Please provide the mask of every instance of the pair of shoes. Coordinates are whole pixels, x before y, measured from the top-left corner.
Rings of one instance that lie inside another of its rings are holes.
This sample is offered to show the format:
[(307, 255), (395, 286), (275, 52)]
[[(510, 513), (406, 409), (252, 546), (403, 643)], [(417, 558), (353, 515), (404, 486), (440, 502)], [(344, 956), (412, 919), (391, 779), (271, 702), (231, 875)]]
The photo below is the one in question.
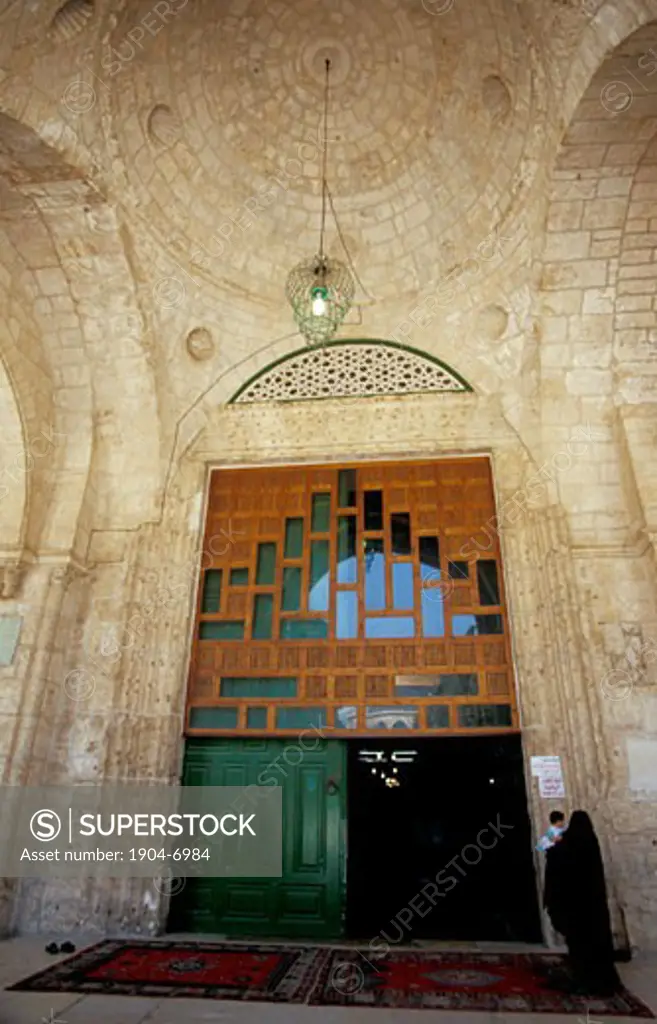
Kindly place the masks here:
[(49, 943), (45, 948), (46, 952), (52, 955), (56, 955), (60, 953), (74, 953), (76, 948), (75, 945), (68, 941), (66, 941), (59, 946), (56, 942)]

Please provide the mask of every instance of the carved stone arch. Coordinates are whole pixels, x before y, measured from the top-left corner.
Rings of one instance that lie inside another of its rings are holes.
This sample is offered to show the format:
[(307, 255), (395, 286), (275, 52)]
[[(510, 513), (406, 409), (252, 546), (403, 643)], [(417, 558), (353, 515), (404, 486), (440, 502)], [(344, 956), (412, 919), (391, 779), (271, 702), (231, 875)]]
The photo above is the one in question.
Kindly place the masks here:
[(627, 39), (644, 26), (655, 20), (655, 7), (651, 0), (635, 0), (631, 4), (621, 0), (607, 0), (587, 23), (585, 31), (580, 36), (563, 92), (564, 102), (561, 112), (563, 124), (568, 126), (592, 81), (600, 70), (606, 58)]
[[(608, 496), (602, 504), (609, 515), (608, 526), (598, 523), (593, 531), (586, 524), (586, 510), (581, 509), (581, 479), (576, 471), (561, 476), (559, 486), (577, 543), (645, 546), (644, 534), (654, 539), (657, 529), (657, 489), (651, 467), (657, 416), (657, 352), (652, 304), (657, 277), (653, 259), (654, 237), (648, 227), (657, 217), (654, 186), (657, 179), (657, 14), (654, 5), (608, 3), (588, 25), (566, 89), (565, 108), (567, 123), (550, 176), (540, 287), (542, 375), (553, 401), (543, 407), (544, 457), (552, 456), (563, 440), (554, 429), (564, 422), (597, 429), (617, 483), (606, 485)], [(590, 397), (595, 395), (596, 409), (592, 411)]]
[[(583, 707), (577, 753), (589, 757), (603, 784), (591, 807), (601, 823), (601, 841), (618, 907), (622, 907), (631, 943), (650, 942), (642, 865), (650, 854), (650, 837), (642, 838), (646, 804), (632, 792), (633, 757), (632, 734), (654, 745), (650, 714), (654, 681), (646, 664), (639, 672), (640, 651), (649, 649), (657, 607), (653, 551), (657, 532), (657, 475), (653, 467), (657, 429), (657, 369), (653, 304), (656, 280), (651, 222), (656, 218), (657, 140), (654, 133), (657, 113), (657, 12), (653, 3), (606, 3), (584, 31), (566, 88), (562, 110), (565, 127), (550, 178), (539, 290), (541, 345), (543, 466), (561, 467), (554, 475), (558, 499), (564, 510), (562, 532), (572, 550), (578, 607), (573, 619), (585, 640), (580, 655), (586, 669), (573, 689), (567, 717)], [(630, 679), (631, 701), (620, 703), (606, 680)], [(575, 439), (586, 438), (586, 457), (573, 454), (585, 450)]]
[(428, 353), (390, 341), (361, 339), (335, 341), (318, 348), (301, 348), (264, 367), (239, 388), (227, 404), (241, 404), (271, 401), (303, 401), (324, 399), (379, 397), (389, 395), (447, 392), (472, 392), (472, 388), (456, 371)]
[[(30, 532), (30, 548), (51, 552), (74, 551), (78, 559), (84, 559), (88, 533), (77, 529), (86, 499), (104, 508), (104, 524), (135, 525), (144, 515), (143, 491), (149, 490), (153, 509), (159, 480), (160, 438), (156, 383), (145, 345), (144, 313), (120, 211), (107, 199), (78, 162), (81, 152), (68, 146), (67, 129), (52, 147), (32, 126), (0, 111), (0, 223), (14, 248), (12, 263), (20, 262), (20, 274), (13, 274), (11, 294), (19, 275), (27, 285), (25, 299), (34, 306), (35, 342), (40, 354), (28, 357), (30, 373), (36, 368), (51, 396), (46, 405), (40, 398), (40, 410), (59, 433), (49, 470), (48, 491), (41, 488), (39, 507), (43, 512), (54, 503), (67, 505), (67, 516), (49, 516)], [(48, 309), (51, 296), (61, 318), (58, 322)], [(34, 236), (28, 237), (21, 219), (26, 216)], [(134, 472), (135, 486), (125, 486), (127, 472)], [(121, 425), (128, 422), (136, 426), (128, 434)], [(43, 280), (42, 299), (34, 302)], [(94, 433), (94, 422), (104, 427)], [(101, 410), (102, 422), (93, 416)]]
[[(0, 549), (6, 549), (10, 537), (13, 548), (11, 558), (13, 587), (5, 589), (5, 596), (11, 596), (20, 577), (20, 568), (42, 550), (68, 552), (73, 548), (79, 509), (84, 499), (92, 451), (92, 391), (75, 300), (52, 244), (52, 238), (34, 196), (47, 197), (72, 189), (84, 197), (89, 190), (80, 172), (70, 165), (28, 125), (0, 111), (0, 343), (0, 352), (14, 395), (23, 437), (7, 468), (14, 495), (20, 487), (25, 499), (18, 545), (13, 521), (9, 526), (1, 514)], [(62, 530), (63, 519), (55, 511), (64, 504), (77, 513), (67, 516), (66, 530)], [(75, 400), (67, 384), (75, 362)]]

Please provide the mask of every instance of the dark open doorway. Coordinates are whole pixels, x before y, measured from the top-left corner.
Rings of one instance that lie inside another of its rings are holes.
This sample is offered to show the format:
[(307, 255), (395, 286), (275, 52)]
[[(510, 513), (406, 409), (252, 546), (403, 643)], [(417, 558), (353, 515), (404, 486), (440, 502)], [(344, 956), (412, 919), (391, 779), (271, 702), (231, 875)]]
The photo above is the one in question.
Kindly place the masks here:
[(488, 940), (541, 942), (541, 934), (520, 735), (356, 741), (348, 743), (348, 846), (347, 931), (352, 938), (390, 940), (390, 944), (421, 939)]

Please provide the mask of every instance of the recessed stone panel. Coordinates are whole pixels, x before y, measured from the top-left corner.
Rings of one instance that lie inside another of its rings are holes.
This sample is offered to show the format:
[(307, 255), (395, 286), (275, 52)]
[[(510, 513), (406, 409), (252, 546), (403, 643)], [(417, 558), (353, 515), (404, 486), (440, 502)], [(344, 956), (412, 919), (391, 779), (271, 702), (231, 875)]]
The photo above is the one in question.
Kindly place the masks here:
[(211, 358), (215, 352), (215, 343), (209, 330), (205, 328), (195, 328), (187, 334), (186, 343), (186, 347), (189, 354), (195, 361), (205, 361)]
[(635, 792), (653, 795), (657, 794), (657, 738), (649, 738), (629, 737), (627, 741), (627, 752), (629, 779), (629, 788)]
[(148, 133), (151, 141), (163, 147), (168, 148), (174, 145), (180, 137), (182, 130), (182, 125), (180, 119), (168, 105), (158, 104), (151, 110), (148, 120)]
[(482, 87), (483, 104), (494, 123), (504, 122), (512, 110), (512, 97), (509, 89), (505, 82), (498, 75), (490, 75), (483, 80)]

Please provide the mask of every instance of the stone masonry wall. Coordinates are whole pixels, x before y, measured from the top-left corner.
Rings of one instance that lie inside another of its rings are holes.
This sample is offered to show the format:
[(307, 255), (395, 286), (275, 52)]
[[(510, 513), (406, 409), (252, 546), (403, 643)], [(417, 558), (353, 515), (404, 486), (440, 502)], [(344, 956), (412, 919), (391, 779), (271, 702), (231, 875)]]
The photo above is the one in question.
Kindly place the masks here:
[[(182, 714), (208, 466), (490, 453), (494, 468), (526, 756), (557, 752), (564, 760), (569, 809), (591, 810), (603, 841), (618, 940), (657, 949), (657, 467), (657, 5), (654, 0), (531, 0), (502, 6), (491, 0), (386, 0), (321, 9), (307, 0), (278, 5), (259, 0), (140, 3), (72, 2), (65, 6), (10, 4), (0, 17), (0, 731), (1, 778), (10, 783), (178, 778), (182, 754)], [(339, 337), (392, 339), (422, 349), (450, 365), (473, 386), (474, 394), (234, 407), (225, 404), (252, 375), (301, 346), (284, 294), (285, 276), (297, 260), (312, 255), (318, 242), (324, 59), (333, 63), (328, 177), (341, 231), (330, 214), (326, 239), (330, 255), (352, 262), (359, 276), (356, 301)], [(164, 927), (168, 897), (150, 884), (21, 886), (0, 887), (0, 931), (90, 930), (154, 932)], [(530, 806), (536, 831), (549, 811), (530, 781)]]

